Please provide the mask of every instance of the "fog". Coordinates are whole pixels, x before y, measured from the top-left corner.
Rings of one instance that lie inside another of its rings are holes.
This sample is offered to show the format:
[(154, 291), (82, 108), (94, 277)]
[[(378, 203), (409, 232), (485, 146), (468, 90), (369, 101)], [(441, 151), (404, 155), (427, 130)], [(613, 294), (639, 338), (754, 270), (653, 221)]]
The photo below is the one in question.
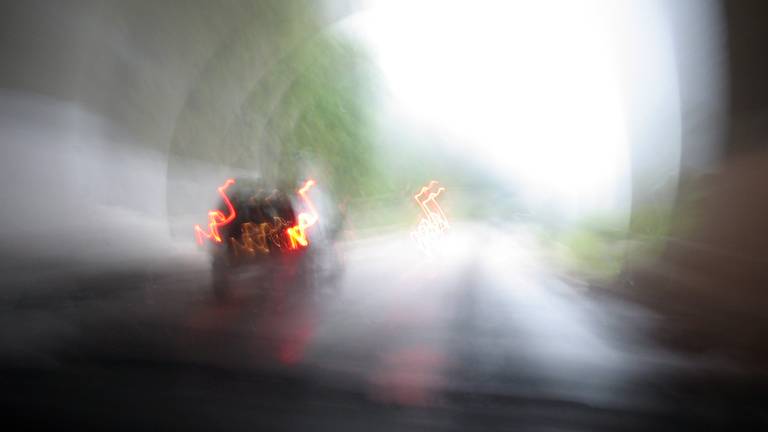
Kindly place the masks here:
[(0, 7), (0, 37), (0, 201), (0, 374), (8, 389), (0, 404), (26, 425), (91, 425), (106, 429), (467, 430), (513, 428), (559, 430), (697, 430), (714, 425), (759, 430), (765, 423), (766, 351), (763, 343), (767, 244), (763, 224), (768, 208), (760, 199), (766, 171), (764, 122), (768, 97), (756, 48), (764, 35), (760, 7), (713, 1), (406, 1), (394, 0), (181, 2), (83, 0), (57, 3), (30, 1)]

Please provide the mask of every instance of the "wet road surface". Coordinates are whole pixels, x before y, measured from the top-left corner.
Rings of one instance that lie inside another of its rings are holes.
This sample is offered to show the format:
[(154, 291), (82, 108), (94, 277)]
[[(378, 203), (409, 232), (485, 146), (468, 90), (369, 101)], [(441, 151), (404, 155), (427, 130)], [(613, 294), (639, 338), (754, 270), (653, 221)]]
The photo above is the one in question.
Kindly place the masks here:
[(693, 359), (661, 349), (647, 336), (655, 318), (642, 308), (593, 292), (587, 285), (555, 273), (523, 228), (458, 227), (440, 244), (433, 257), (425, 257), (402, 231), (337, 245), (342, 267), (313, 273), (309, 283), (269, 282), (257, 271), (238, 279), (227, 302), (217, 302), (211, 294), (209, 265), (204, 254), (190, 253), (134, 270), (38, 278), (34, 283), (16, 283), (16, 294), (5, 297), (2, 321), (3, 410), (29, 426), (52, 428), (72, 425), (82, 428), (205, 430), (487, 430), (512, 428), (516, 430), (671, 430), (763, 425), (765, 415), (754, 399), (765, 387), (729, 370), (726, 365), (704, 358)]

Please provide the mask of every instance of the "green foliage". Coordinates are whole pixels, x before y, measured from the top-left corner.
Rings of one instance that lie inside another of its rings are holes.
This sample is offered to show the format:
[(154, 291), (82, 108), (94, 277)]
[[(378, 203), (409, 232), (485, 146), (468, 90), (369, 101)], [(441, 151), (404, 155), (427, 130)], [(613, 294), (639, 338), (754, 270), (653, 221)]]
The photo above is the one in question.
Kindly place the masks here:
[(606, 279), (618, 275), (628, 258), (637, 263), (657, 259), (663, 252), (670, 237), (684, 236), (694, 230), (696, 221), (696, 201), (701, 197), (700, 188), (694, 183), (681, 189), (675, 208), (651, 203), (633, 208), (629, 230), (621, 229), (621, 221), (614, 215), (595, 215), (555, 234), (550, 235), (549, 241), (559, 246), (557, 256), (569, 271), (582, 275), (599, 279)]
[(301, 176), (305, 164), (320, 164), (327, 174), (328, 186), (339, 197), (358, 197), (374, 192), (373, 151), (373, 115), (369, 107), (372, 101), (371, 88), (371, 74), (362, 51), (350, 42), (330, 34), (322, 34), (310, 42), (291, 60), (293, 64), (287, 65), (294, 73), (295, 78), (284, 95), (278, 113), (282, 120), (273, 124), (281, 151), (276, 161), (278, 179), (284, 182), (294, 181)]
[(379, 184), (373, 162), (373, 117), (371, 113), (375, 76), (363, 50), (333, 30), (333, 25), (318, 5), (307, 1), (268, 0), (256, 3), (244, 2), (231, 5), (212, 15), (212, 19), (233, 24), (213, 35), (207, 51), (201, 54), (201, 64), (178, 116), (169, 151), (168, 174), (168, 214), (199, 212), (194, 206), (200, 187), (190, 175), (202, 171), (213, 177), (259, 177), (267, 184), (290, 190), (307, 176), (317, 176), (326, 190), (339, 201), (372, 193)]
[(563, 235), (559, 242), (563, 248), (560, 257), (568, 269), (587, 276), (600, 279), (606, 279), (616, 276), (621, 269), (624, 256), (622, 243), (614, 239), (610, 239), (596, 231), (582, 228), (573, 230)]

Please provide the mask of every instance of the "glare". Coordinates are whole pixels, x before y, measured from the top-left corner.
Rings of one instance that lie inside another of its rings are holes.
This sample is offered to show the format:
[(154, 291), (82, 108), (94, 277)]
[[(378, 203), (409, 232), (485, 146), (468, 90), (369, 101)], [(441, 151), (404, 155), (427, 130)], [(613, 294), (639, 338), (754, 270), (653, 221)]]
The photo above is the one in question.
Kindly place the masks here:
[(372, 3), (371, 8), (356, 18), (352, 27), (370, 46), (393, 97), (391, 109), (419, 122), (447, 137), (451, 150), (464, 153), (522, 192), (528, 203), (556, 202), (567, 215), (600, 209), (620, 209), (629, 199), (627, 190), (629, 170), (625, 107), (621, 92), (620, 69), (613, 40), (612, 2), (525, 2), (385, 1)]

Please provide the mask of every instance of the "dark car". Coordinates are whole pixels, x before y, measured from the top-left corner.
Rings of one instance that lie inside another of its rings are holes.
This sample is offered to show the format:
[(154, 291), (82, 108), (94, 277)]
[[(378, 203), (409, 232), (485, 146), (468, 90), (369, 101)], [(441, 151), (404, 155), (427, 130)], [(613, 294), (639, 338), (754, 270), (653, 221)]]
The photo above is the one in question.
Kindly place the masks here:
[(213, 290), (216, 297), (221, 300), (228, 298), (235, 285), (286, 288), (296, 290), (307, 287), (317, 268), (317, 253), (328, 253), (327, 245), (321, 245), (324, 236), (314, 234), (322, 229), (318, 227), (319, 215), (308, 193), (315, 185), (314, 180), (308, 180), (292, 196), (278, 189), (266, 188), (262, 182), (248, 179), (230, 179), (218, 189), (221, 199), (218, 209), (210, 212), (208, 228), (195, 227), (197, 240), (202, 246), (207, 243), (212, 259)]

